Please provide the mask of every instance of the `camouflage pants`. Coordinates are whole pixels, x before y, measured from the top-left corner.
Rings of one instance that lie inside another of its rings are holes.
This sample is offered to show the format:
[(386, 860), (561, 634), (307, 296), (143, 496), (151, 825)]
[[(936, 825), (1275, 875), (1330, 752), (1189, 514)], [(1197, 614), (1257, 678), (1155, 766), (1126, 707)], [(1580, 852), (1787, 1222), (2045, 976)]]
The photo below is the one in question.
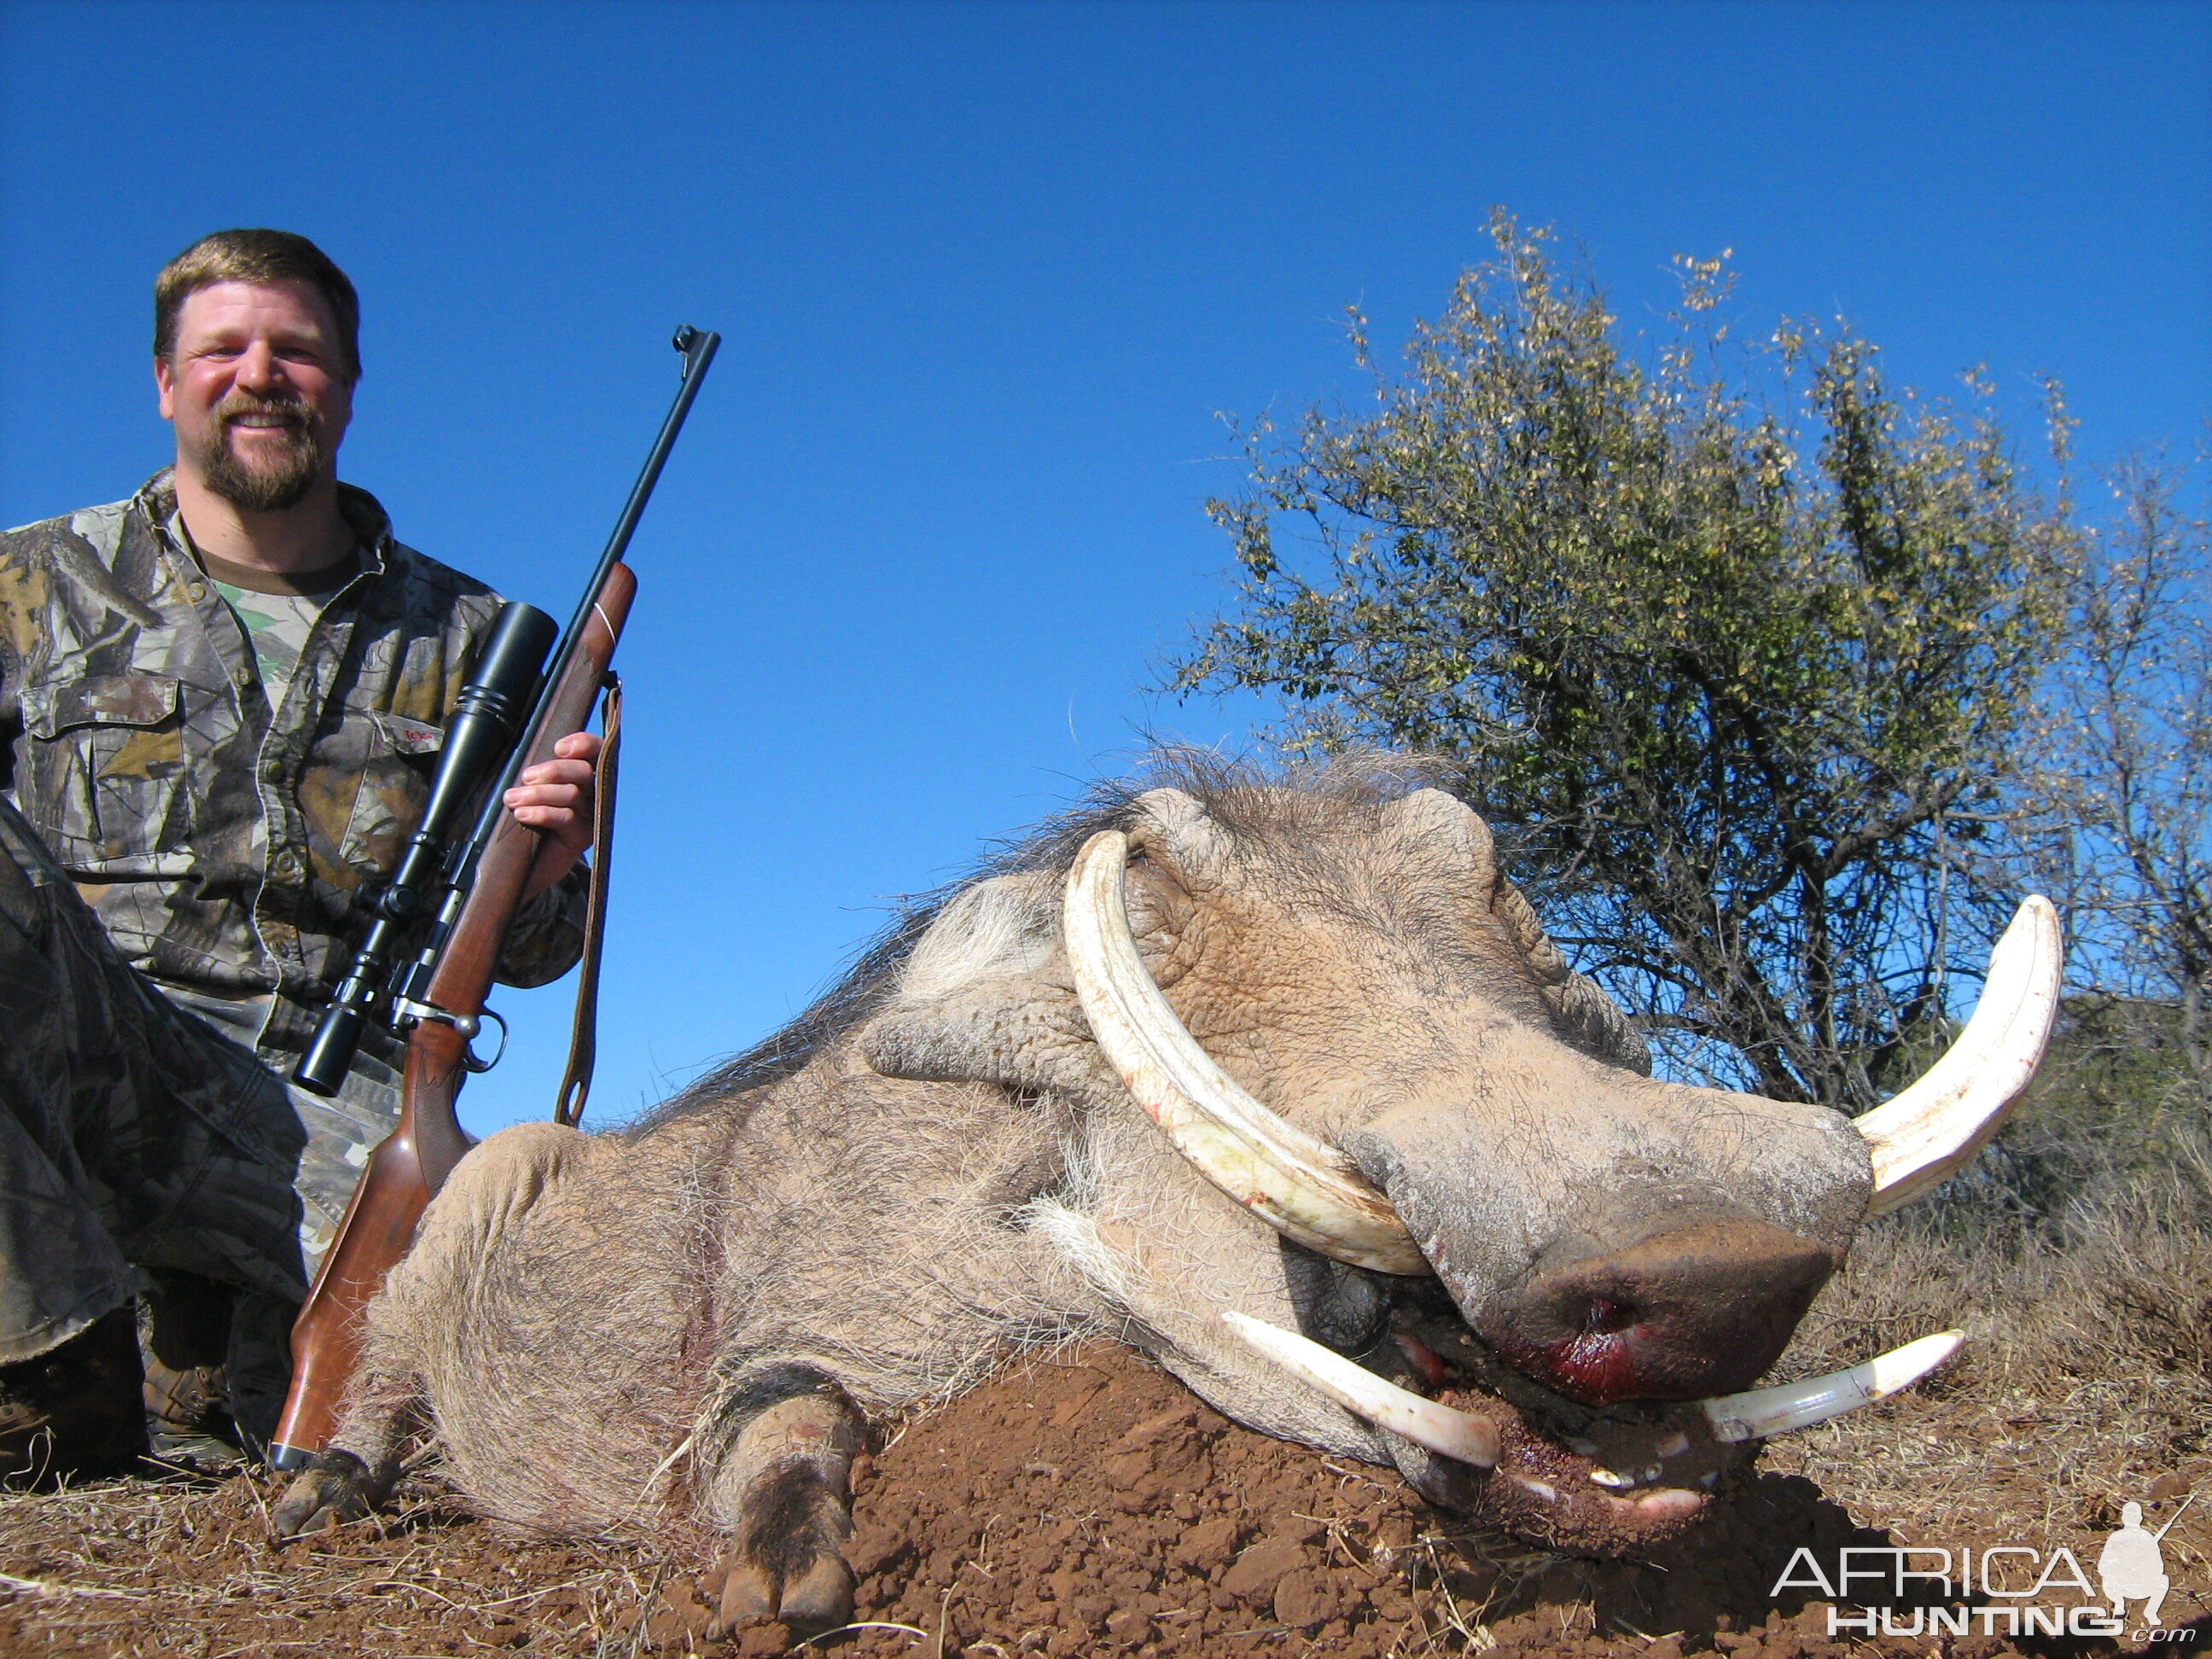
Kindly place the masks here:
[(228, 1287), (227, 1352), (233, 1417), (249, 1435), (268, 1436), (289, 1376), (289, 1327), (318, 1250), (343, 1208), (368, 1146), (388, 1129), (397, 1107), (388, 1071), (373, 1065), (338, 1103), (295, 1097), (253, 1045), (258, 1005), (246, 1004), (234, 1016), (204, 1002), (190, 1012), (119, 957), (100, 925), (25, 822), (0, 798), (0, 1365), (33, 1358), (74, 1336), (106, 1312), (179, 1279)]

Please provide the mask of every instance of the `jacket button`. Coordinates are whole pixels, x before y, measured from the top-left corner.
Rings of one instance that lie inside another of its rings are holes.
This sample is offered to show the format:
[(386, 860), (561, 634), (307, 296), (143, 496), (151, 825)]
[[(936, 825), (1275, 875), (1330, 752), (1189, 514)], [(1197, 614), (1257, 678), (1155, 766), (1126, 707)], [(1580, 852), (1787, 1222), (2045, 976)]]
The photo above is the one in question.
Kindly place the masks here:
[(233, 672), (232, 678), (234, 684), (239, 690), (243, 690), (252, 685), (255, 677), (252, 670), (244, 665)]
[(186, 588), (186, 596), (191, 601), (197, 603), (205, 599), (206, 591), (205, 586), (198, 583), (191, 583)]
[(264, 781), (273, 784), (281, 782), (284, 776), (284, 767), (281, 760), (272, 759), (264, 763), (261, 772)]

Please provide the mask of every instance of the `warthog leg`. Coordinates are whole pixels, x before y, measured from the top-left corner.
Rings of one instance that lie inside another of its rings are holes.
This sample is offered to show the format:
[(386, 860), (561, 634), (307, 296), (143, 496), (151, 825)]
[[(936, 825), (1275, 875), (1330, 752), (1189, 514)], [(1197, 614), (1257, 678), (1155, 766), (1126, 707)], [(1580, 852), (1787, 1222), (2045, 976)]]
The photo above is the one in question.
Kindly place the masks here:
[(480, 1388), (484, 1380), (466, 1318), (501, 1242), (519, 1229), (527, 1214), (592, 1147), (590, 1139), (569, 1127), (543, 1122), (514, 1126), (490, 1138), (462, 1159), (423, 1215), (412, 1246), (365, 1310), (364, 1340), (329, 1449), (314, 1456), (270, 1513), (272, 1529), (280, 1539), (362, 1517), (382, 1503), (394, 1482), (406, 1437), (424, 1423), (430, 1378), (446, 1376)]
[(356, 1375), (349, 1383), (332, 1446), (312, 1457), (269, 1513), (272, 1534), (282, 1540), (365, 1517), (381, 1505), (396, 1481), (406, 1437), (422, 1421), (417, 1400), (418, 1381), (409, 1369), (391, 1364), (391, 1344), (380, 1340), (372, 1304), (370, 1338)]
[(389, 1469), (381, 1477), (353, 1453), (334, 1450), (317, 1454), (289, 1486), (270, 1513), (271, 1529), (277, 1539), (287, 1540), (362, 1518), (373, 1512), (389, 1492), (392, 1477)]
[(397, 1480), (404, 1441), (422, 1419), (414, 1401), (416, 1382), (410, 1374), (395, 1374), (375, 1362), (383, 1356), (373, 1340), (364, 1354), (362, 1367), (349, 1384), (333, 1445), (312, 1457), (269, 1513), (272, 1534), (282, 1540), (365, 1517), (381, 1505)]
[(747, 1619), (765, 1618), (814, 1629), (830, 1629), (850, 1620), (854, 1580), (841, 1551), (851, 1534), (848, 1470), (865, 1432), (860, 1416), (832, 1381), (810, 1366), (777, 1365), (739, 1383), (724, 1420), (737, 1426), (702, 1507), (733, 1539), (720, 1564), (724, 1576), (717, 1620), (708, 1634), (718, 1637)]

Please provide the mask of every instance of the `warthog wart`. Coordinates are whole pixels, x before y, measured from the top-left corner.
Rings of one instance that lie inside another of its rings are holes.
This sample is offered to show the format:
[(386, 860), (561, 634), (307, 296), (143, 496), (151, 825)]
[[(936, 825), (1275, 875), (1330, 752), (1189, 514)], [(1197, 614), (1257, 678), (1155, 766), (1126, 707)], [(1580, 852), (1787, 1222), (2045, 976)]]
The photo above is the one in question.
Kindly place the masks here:
[(850, 1612), (848, 1468), (874, 1419), (959, 1391), (1036, 1345), (1099, 1333), (1137, 1346), (1231, 1418), (1328, 1452), (1399, 1467), (1426, 1495), (1559, 1547), (1600, 1554), (1638, 1550), (1690, 1524), (1759, 1440), (1905, 1387), (1956, 1346), (1948, 1333), (1816, 1382), (1753, 1393), (1869, 1212), (1919, 1193), (1972, 1155), (2033, 1072), (2055, 999), (2057, 937), (2048, 904), (2030, 900), (1995, 963), (1981, 1012), (1929, 1078), (1869, 1117), (1655, 1080), (1633, 1025), (1547, 941), (1476, 814), (1407, 769), (1368, 758), (1273, 782), (1203, 757), (1164, 756), (1149, 786), (1109, 789), (900, 923), (798, 1023), (617, 1135), (526, 1124), (496, 1134), (462, 1161), (378, 1300), (334, 1446), (293, 1485), (275, 1516), (286, 1533), (367, 1511), (390, 1486), (405, 1437), (428, 1416), (452, 1479), (484, 1513), (550, 1531), (647, 1534), (683, 1520), (724, 1535), (721, 1615), (834, 1625)]

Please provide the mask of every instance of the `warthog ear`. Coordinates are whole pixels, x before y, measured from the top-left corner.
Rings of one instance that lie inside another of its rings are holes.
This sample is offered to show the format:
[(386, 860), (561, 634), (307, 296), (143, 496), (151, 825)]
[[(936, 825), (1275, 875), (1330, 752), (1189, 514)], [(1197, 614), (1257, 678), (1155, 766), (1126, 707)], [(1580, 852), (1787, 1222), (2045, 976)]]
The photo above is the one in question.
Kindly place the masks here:
[(1520, 949), (1546, 1000), (1575, 1045), (1600, 1060), (1650, 1076), (1652, 1065), (1647, 1043), (1617, 1004), (1594, 981), (1571, 970), (1521, 892), (1500, 874), (1493, 889), (1492, 910)]
[(1424, 789), (1407, 796), (1390, 809), (1401, 823), (1429, 837), (1451, 840), (1462, 844), (1479, 878), (1491, 881), (1491, 910), (1518, 951), (1568, 1040), (1595, 1059), (1649, 1076), (1651, 1064), (1648, 1046), (1621, 1009), (1594, 982), (1573, 971), (1544, 930), (1532, 907), (1498, 867), (1493, 837), (1481, 817), (1462, 802), (1438, 789)]
[(1441, 789), (1428, 787), (1410, 793), (1385, 808), (1385, 818), (1407, 835), (1424, 844), (1451, 846), (1472, 866), (1479, 882), (1496, 878), (1496, 852), (1492, 836), (1483, 818), (1464, 803)]
[(1143, 793), (1133, 803), (1139, 816), (1136, 829), (1138, 839), (1170, 852), (1180, 862), (1201, 867), (1226, 859), (1232, 848), (1232, 836), (1208, 814), (1202, 803), (1183, 790), (1163, 787)]
[(864, 1030), (859, 1041), (861, 1055), (879, 1075), (915, 1081), (991, 1083), (1014, 1088), (1109, 1091), (1119, 1087), (1099, 1060), (1059, 959), (1057, 921), (1061, 876), (1054, 871), (992, 878), (965, 890), (950, 902), (915, 947), (903, 970), (899, 994)]

